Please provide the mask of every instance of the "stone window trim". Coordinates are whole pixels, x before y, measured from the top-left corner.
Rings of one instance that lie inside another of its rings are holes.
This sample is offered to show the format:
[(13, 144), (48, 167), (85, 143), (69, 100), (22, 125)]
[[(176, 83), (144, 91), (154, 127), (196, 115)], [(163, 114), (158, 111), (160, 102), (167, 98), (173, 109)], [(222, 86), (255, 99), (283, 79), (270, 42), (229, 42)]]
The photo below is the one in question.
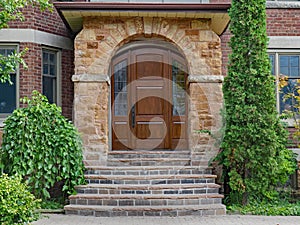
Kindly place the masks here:
[[(16, 108), (20, 107), (19, 106), (19, 97), (20, 99), (19, 84), (20, 74), (19, 67), (17, 67), (16, 70), (16, 72), (14, 73), (16, 77)], [(15, 43), (11, 43), (1, 42), (0, 44), (0, 48), (4, 49), (7, 48), (15, 48), (16, 52), (18, 53), (20, 51), (19, 44)], [(4, 122), (6, 118), (11, 114), (9, 113), (5, 113), (5, 114), (0, 113), (0, 128), (4, 127)]]
[[(61, 50), (59, 49), (46, 46), (42, 46), (41, 55), (42, 67), (41, 72), (41, 76), (44, 77), (43, 70), (43, 54), (44, 52), (48, 52), (55, 53), (56, 57), (56, 79), (56, 88), (55, 86), (56, 92), (56, 99), (54, 103), (59, 106), (62, 106), (62, 99), (61, 95), (62, 89), (61, 91), (62, 81), (62, 70), (61, 68), (62, 64), (61, 60), (62, 56)], [(40, 87), (43, 87), (43, 83), (42, 86)], [(43, 93), (43, 90), (42, 91)]]

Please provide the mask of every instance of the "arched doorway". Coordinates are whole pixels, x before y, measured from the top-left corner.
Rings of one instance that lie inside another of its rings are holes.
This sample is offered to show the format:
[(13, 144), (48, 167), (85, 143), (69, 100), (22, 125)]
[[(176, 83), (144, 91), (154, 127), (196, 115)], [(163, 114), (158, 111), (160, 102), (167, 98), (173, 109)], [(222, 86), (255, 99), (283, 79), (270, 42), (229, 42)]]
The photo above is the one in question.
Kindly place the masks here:
[(188, 145), (187, 136), (188, 136), (187, 127), (187, 66), (185, 59), (173, 45), (167, 42), (157, 42), (137, 41), (126, 45), (117, 52), (112, 60), (111, 66), (112, 84), (111, 94), (112, 112), (112, 150), (135, 149), (187, 149)]

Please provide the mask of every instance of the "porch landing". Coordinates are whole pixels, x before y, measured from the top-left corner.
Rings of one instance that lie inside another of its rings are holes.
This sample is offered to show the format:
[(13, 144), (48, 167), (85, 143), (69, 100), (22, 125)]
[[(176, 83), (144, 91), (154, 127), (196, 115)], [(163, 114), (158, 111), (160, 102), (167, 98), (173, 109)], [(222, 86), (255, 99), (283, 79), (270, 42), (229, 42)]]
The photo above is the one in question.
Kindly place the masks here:
[(109, 154), (107, 167), (87, 166), (85, 176), (87, 184), (76, 187), (77, 194), (70, 196), (70, 205), (65, 206), (65, 213), (86, 216), (110, 217), (113, 216), (177, 216), (196, 215), (200, 216), (209, 215), (222, 215), (226, 214), (226, 209), (222, 202), (223, 195), (219, 194), (219, 185), (215, 184), (215, 180), (216, 176), (212, 174), (211, 168), (205, 166), (206, 161), (196, 166), (191, 163), (190, 151), (177, 150), (175, 151), (114, 151)]

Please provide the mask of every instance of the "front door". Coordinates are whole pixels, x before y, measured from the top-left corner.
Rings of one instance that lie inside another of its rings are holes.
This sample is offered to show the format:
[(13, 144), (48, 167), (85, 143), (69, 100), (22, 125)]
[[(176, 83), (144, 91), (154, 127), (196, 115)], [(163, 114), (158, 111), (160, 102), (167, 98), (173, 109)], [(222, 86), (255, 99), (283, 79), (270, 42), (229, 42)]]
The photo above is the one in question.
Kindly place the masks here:
[(151, 46), (153, 47), (134, 48), (121, 53), (114, 58), (112, 62), (112, 139), (112, 147), (114, 150), (123, 149), (164, 149), (187, 148), (186, 133), (186, 77), (187, 75), (183, 58), (169, 50)]

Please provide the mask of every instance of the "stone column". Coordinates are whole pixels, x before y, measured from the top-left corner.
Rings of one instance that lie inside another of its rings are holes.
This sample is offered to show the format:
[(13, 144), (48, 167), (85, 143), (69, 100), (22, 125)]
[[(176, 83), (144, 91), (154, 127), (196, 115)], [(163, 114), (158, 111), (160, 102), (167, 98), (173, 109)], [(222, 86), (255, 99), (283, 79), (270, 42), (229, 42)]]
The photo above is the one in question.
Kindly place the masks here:
[(214, 157), (215, 157), (219, 149), (219, 144), (222, 138), (221, 130), (222, 124), (221, 110), (223, 106), (223, 97), (222, 88), (223, 76), (209, 75), (189, 75), (189, 81), (190, 100), (189, 105), (189, 127), (190, 137), (189, 144), (191, 151), (192, 159), (191, 157), (192, 165), (202, 165), (207, 166), (208, 162)]
[(85, 166), (102, 166), (106, 165), (108, 149), (109, 149), (109, 120), (108, 122), (109, 114), (109, 84), (108, 86), (109, 78), (105, 75), (89, 75), (86, 74), (82, 75), (74, 75), (72, 79), (74, 83), (74, 118), (75, 124), (78, 129), (83, 141), (84, 151), (83, 153)]

